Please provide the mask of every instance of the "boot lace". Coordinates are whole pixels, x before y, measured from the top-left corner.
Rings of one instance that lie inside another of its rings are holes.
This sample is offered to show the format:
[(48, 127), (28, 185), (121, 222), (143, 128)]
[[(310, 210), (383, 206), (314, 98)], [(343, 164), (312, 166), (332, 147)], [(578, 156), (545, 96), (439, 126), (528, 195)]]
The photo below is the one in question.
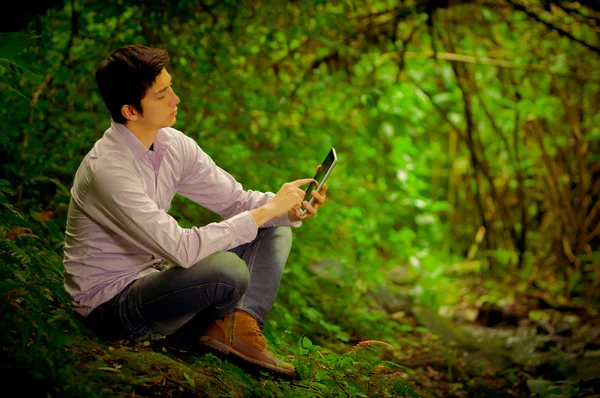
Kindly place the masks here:
[(256, 337), (263, 337), (262, 332), (259, 327), (257, 321), (252, 317), (250, 321), (250, 324), (254, 333)]

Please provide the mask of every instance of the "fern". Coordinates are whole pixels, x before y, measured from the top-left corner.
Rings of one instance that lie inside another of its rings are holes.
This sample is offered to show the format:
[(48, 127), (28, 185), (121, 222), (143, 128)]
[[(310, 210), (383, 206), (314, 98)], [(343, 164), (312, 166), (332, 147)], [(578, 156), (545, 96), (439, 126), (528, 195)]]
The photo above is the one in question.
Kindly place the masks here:
[(22, 249), (16, 245), (13, 241), (9, 240), (5, 240), (2, 242), (3, 250), (4, 252), (14, 259), (20, 264), (22, 269), (26, 269), (31, 263), (31, 257)]

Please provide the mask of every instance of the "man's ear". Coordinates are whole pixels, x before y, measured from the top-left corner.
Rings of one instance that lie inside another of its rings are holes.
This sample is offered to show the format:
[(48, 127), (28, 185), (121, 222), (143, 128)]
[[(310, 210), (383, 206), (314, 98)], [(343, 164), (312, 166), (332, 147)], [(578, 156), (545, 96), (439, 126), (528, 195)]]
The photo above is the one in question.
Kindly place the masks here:
[(121, 112), (124, 117), (128, 120), (131, 121), (137, 121), (140, 115), (139, 113), (133, 106), (125, 104), (121, 108)]

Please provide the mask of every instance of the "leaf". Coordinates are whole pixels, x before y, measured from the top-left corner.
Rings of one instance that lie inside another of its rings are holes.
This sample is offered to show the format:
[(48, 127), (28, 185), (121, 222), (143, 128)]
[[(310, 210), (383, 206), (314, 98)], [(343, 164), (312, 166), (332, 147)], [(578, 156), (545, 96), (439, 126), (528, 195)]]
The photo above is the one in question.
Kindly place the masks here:
[(405, 371), (410, 371), (410, 368), (398, 364), (390, 361), (380, 361), (379, 364), (397, 368), (401, 369)]
[(320, 382), (321, 381), (325, 380), (329, 380), (331, 378), (327, 372), (323, 370), (318, 370), (315, 375), (315, 379)]
[(598, 153), (586, 158), (585, 161), (587, 163), (592, 163), (600, 160), (600, 153)]
[(190, 386), (193, 388), (195, 387), (195, 383), (194, 379), (190, 377), (187, 373), (183, 373), (184, 377)]
[(31, 102), (31, 99), (26, 96), (22, 93), (6, 83), (0, 82), (0, 91), (12, 91), (16, 93), (30, 102)]
[(350, 340), (350, 337), (348, 333), (341, 331), (336, 333), (336, 339), (337, 337), (340, 341), (347, 342)]
[(121, 371), (120, 370), (116, 368), (108, 367), (99, 367), (98, 370), (102, 370), (106, 371), (115, 372), (117, 373)]
[(585, 139), (589, 141), (596, 141), (600, 140), (600, 129), (596, 128), (597, 129), (592, 129), (590, 133), (585, 136)]
[(33, 44), (33, 42), (38, 36), (32, 36), (17, 32), (2, 32), (0, 35), (0, 58), (14, 58), (22, 51), (26, 48)]
[(546, 393), (547, 396), (553, 395), (557, 395), (560, 397), (564, 396), (562, 395), (563, 391), (561, 387), (555, 387), (547, 390)]
[(432, 212), (436, 212), (447, 211), (450, 209), (450, 205), (448, 202), (442, 201), (435, 201), (430, 204), (430, 209)]
[(302, 336), (301, 343), (301, 347), (305, 349), (308, 349), (312, 347), (313, 345), (312, 341), (307, 337), (306, 336)]
[(543, 397), (547, 390), (553, 383), (552, 381), (545, 380), (541, 380), (531, 379), (527, 381), (527, 386), (531, 392), (535, 393)]
[(432, 98), (433, 102), (440, 105), (454, 101), (452, 93), (446, 92), (441, 92), (443, 93), (438, 93), (433, 95)]
[(10, 71), (36, 83), (40, 83), (43, 79), (41, 75), (32, 72), (26, 67), (24, 65), (13, 60), (0, 57), (0, 64), (8, 64), (8, 68)]

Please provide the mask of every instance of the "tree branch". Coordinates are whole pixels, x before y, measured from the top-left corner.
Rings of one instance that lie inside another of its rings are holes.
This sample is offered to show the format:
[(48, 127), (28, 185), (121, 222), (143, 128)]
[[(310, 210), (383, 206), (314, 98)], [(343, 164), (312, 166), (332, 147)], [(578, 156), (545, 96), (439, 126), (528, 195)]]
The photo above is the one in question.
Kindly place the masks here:
[(405, 63), (405, 58), (406, 50), (413, 37), (416, 32), (420, 29), (421, 25), (416, 24), (409, 33), (406, 39), (402, 40), (402, 48), (398, 52), (399, 58), (398, 65), (398, 70), (396, 78), (396, 82), (399, 83), (401, 74), (404, 69)]
[(583, 5), (597, 12), (600, 12), (600, 2), (597, 1), (599, 0), (579, 0), (578, 3)]
[(600, 54), (600, 48), (595, 47), (579, 39), (578, 39), (568, 32), (559, 27), (554, 25), (551, 23), (544, 20), (538, 15), (524, 6), (512, 0), (505, 0), (512, 5), (514, 9), (522, 11), (530, 17), (543, 24), (550, 29), (555, 31), (562, 36), (569, 38), (569, 39), (582, 45), (596, 53)]
[[(435, 54), (431, 51), (415, 52), (407, 51), (403, 54), (405, 58), (418, 58), (423, 57), (441, 59), (457, 62), (474, 64), (489, 65), (500, 68), (515, 69), (520, 69), (535, 72), (546, 73), (554, 76), (566, 78), (584, 82), (596, 82), (600, 83), (600, 80), (592, 79), (585, 75), (576, 73), (558, 73), (549, 71), (548, 69), (540, 65), (518, 65), (505, 60), (494, 59), (446, 52), (438, 52)], [(388, 52), (381, 55), (394, 59), (398, 56), (397, 52)]]
[(581, 22), (588, 23), (589, 19), (596, 22), (600, 22), (600, 18), (597, 18), (593, 16), (584, 15), (580, 13), (579, 8), (571, 8), (564, 5), (557, 1), (557, 2), (552, 3), (556, 6), (561, 9), (566, 13), (576, 15), (582, 18)]

